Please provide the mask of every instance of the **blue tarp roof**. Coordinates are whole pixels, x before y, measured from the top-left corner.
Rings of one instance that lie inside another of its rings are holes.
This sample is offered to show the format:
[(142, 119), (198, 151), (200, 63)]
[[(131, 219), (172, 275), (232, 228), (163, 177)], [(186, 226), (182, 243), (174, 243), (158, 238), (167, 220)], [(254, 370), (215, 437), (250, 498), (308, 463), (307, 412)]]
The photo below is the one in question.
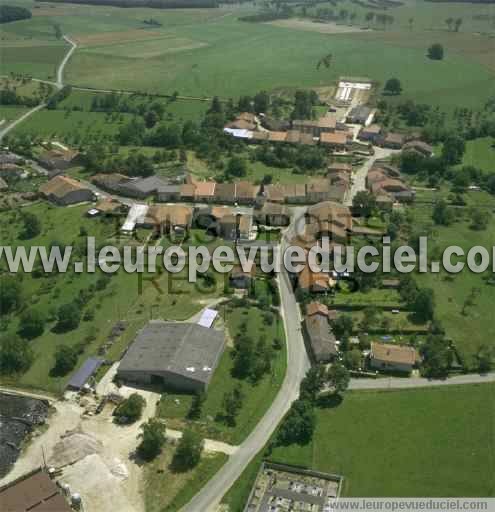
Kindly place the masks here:
[(67, 387), (75, 389), (81, 389), (88, 380), (96, 371), (103, 363), (102, 359), (91, 357), (86, 360), (83, 364), (72, 376), (67, 386)]

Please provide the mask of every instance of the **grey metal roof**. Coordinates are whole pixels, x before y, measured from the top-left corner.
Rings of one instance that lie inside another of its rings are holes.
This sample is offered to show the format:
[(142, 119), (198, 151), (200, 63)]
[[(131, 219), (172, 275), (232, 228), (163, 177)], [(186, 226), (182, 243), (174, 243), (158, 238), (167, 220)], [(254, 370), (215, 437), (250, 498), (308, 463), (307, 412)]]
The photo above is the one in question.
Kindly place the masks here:
[(166, 181), (156, 176), (151, 176), (149, 177), (130, 181), (120, 186), (123, 189), (132, 190), (136, 190), (143, 193), (147, 193), (151, 194), (160, 188), (169, 185)]
[(67, 387), (75, 389), (81, 389), (102, 364), (104, 360), (92, 357), (87, 359), (84, 363), (72, 376), (67, 386)]
[(208, 383), (218, 362), (225, 345), (224, 332), (191, 323), (167, 322), (159, 320), (153, 320), (148, 323), (138, 334), (120, 363), (119, 371), (126, 372), (132, 371), (155, 372), (172, 372), (194, 380)]

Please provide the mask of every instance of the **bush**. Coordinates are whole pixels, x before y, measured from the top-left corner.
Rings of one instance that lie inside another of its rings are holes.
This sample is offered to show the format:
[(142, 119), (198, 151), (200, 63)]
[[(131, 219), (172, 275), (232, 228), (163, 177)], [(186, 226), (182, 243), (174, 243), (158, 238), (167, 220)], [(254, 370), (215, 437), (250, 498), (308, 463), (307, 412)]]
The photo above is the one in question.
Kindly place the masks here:
[(44, 316), (41, 312), (37, 310), (31, 309), (32, 310), (27, 310), (21, 315), (20, 320), (20, 324), (19, 333), (23, 338), (28, 339), (32, 339), (39, 336), (43, 333), (45, 326), (45, 320)]
[(160, 454), (162, 448), (166, 441), (165, 433), (166, 429), (165, 422), (152, 418), (141, 426), (142, 431), (139, 436), (141, 442), (137, 450), (138, 454), (145, 460), (151, 460)]
[(57, 312), (57, 323), (55, 327), (56, 331), (60, 332), (64, 332), (76, 329), (79, 325), (81, 318), (81, 310), (76, 303), (71, 303), (60, 306)]
[(33, 353), (27, 341), (14, 336), (5, 335), (0, 340), (0, 374), (5, 375), (10, 375), (26, 371), (32, 363), (33, 359)]
[(146, 404), (145, 400), (142, 396), (137, 393), (133, 393), (116, 408), (113, 415), (117, 418), (117, 423), (124, 423), (129, 424), (134, 422), (140, 419), (144, 408)]
[(433, 60), (442, 60), (444, 57), (444, 49), (442, 45), (438, 43), (435, 43), (428, 48), (428, 57)]
[(52, 375), (57, 376), (63, 376), (67, 374), (76, 366), (78, 358), (78, 352), (77, 348), (64, 345), (59, 345), (56, 350), (55, 355), (55, 363), (54, 367), (52, 371)]
[(186, 471), (192, 469), (200, 462), (201, 456), (204, 446), (204, 441), (200, 435), (191, 430), (185, 430), (176, 450), (174, 457), (173, 464), (172, 462), (173, 467), (180, 471)]

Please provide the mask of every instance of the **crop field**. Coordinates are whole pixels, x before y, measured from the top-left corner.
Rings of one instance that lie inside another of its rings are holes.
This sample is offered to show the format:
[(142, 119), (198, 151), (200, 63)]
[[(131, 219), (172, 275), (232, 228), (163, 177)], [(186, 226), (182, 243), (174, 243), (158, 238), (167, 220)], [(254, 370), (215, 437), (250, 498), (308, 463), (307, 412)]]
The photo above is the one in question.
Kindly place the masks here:
[[(65, 69), (67, 82), (78, 85), (168, 93), (179, 91), (181, 95), (235, 97), (264, 89), (326, 86), (342, 75), (369, 76), (381, 84), (392, 75), (400, 78), (404, 85), (403, 98), (410, 98), (450, 110), (461, 104), (467, 107), (478, 107), (494, 92), (493, 59), (494, 40), (485, 34), (493, 30), (489, 20), (473, 17), (490, 15), (490, 6), (448, 4), (451, 16), (462, 16), (464, 21), (460, 33), (447, 32), (443, 5), (410, 0), (402, 7), (389, 10), (395, 17), (395, 23), (385, 31), (381, 29), (356, 33), (329, 34), (272, 25), (241, 22), (238, 17), (253, 8), (186, 10), (127, 9), (58, 5), (52, 9), (46, 8), (31, 20), (8, 24), (5, 37), (16, 44), (27, 44), (31, 38), (55, 45), (50, 52), (44, 52), (43, 59), (30, 64), (30, 47), (7, 46), (5, 50), (5, 69), (50, 75), (63, 47), (54, 37), (53, 22), (59, 23), (64, 32), (82, 43)], [(426, 59), (426, 47), (433, 42), (445, 42), (447, 57), (442, 63)], [(333, 53), (332, 67), (318, 70), (315, 66), (323, 54)], [(362, 7), (345, 1), (342, 5), (357, 13), (356, 25), (363, 26)], [(151, 28), (142, 22), (151, 17), (163, 25)], [(412, 29), (408, 25), (409, 17), (415, 17)]]
[[(494, 496), (495, 442), (493, 427), (495, 419), (493, 400), (495, 389), (494, 384), (451, 386), (418, 390), (370, 392), (348, 392), (341, 404), (334, 407), (316, 409), (317, 423), (313, 441), (304, 446), (295, 445), (280, 447), (264, 456), (270, 460), (307, 467), (344, 476), (343, 495), (351, 497), (389, 497)], [(232, 512), (242, 512), (263, 456), (261, 452), (251, 463), (224, 498)]]

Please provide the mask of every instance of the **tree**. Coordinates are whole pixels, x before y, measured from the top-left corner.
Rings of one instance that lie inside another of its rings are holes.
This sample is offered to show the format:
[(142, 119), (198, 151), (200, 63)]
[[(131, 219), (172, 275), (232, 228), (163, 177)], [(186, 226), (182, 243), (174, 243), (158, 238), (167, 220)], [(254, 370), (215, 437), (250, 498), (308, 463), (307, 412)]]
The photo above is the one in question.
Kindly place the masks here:
[(166, 431), (166, 426), (164, 422), (155, 418), (150, 418), (147, 422), (142, 424), (141, 427), (142, 432), (138, 436), (141, 441), (137, 449), (137, 453), (145, 460), (150, 461), (160, 454), (162, 448), (166, 441), (165, 433)]
[(23, 213), (21, 218), (23, 223), (23, 228), (21, 234), (21, 239), (31, 239), (39, 235), (41, 232), (42, 227), (41, 222), (37, 216), (29, 212)]
[(442, 45), (438, 43), (434, 43), (428, 48), (428, 52), (427, 54), (430, 59), (435, 60), (442, 60), (444, 57), (444, 49)]
[(232, 390), (226, 392), (223, 398), (223, 417), (227, 425), (232, 426), (232, 427), (236, 425), (236, 418), (239, 411), (242, 405), (242, 401), (244, 396), (240, 384)]
[(455, 25), (455, 32), (459, 32), (459, 30), (463, 22), (462, 18), (457, 18), (454, 23)]
[(458, 136), (452, 135), (445, 139), (443, 144), (441, 157), (444, 163), (448, 165), (454, 165), (460, 163), (465, 152), (465, 140)]
[(400, 80), (396, 78), (391, 78), (389, 79), (388, 79), (384, 87), (384, 94), (393, 95), (397, 95), (401, 94), (402, 90), (402, 86)]
[(476, 358), (478, 366), (478, 371), (483, 374), (491, 371), (493, 363), (493, 359), (494, 353), (493, 348), (484, 344), (480, 346), (480, 347), (477, 353)]
[(261, 91), (255, 95), (254, 98), (254, 108), (255, 112), (260, 113), (265, 113), (268, 111), (270, 104), (270, 98), (269, 94), (265, 91)]
[(204, 392), (200, 392), (195, 394), (192, 400), (191, 406), (188, 413), (188, 418), (192, 420), (198, 420), (201, 416), (202, 408), (204, 403), (206, 399), (206, 395)]
[(360, 323), (360, 327), (364, 330), (371, 329), (376, 325), (379, 319), (380, 315), (380, 311), (377, 307), (372, 306), (366, 307), (363, 311), (363, 317)]
[(71, 346), (63, 345), (58, 345), (55, 352), (55, 364), (52, 371), (53, 375), (58, 376), (63, 376), (70, 372), (76, 366), (78, 358), (78, 353), (76, 348)]
[(470, 213), (471, 219), (471, 226), (470, 224), (471, 229), (479, 231), (486, 229), (490, 220), (490, 214), (484, 211), (480, 208), (473, 208)]
[(451, 17), (450, 17), (446, 19), (445, 22), (447, 25), (449, 31), (452, 30), (453, 22), (454, 24), (454, 19)]
[(422, 371), (423, 375), (429, 378), (445, 378), (447, 375), (453, 360), (453, 354), (449, 344), (441, 335), (430, 335), (421, 349), (421, 354), (423, 358)]
[(362, 355), (360, 349), (353, 349), (348, 351), (344, 355), (344, 363), (347, 368), (351, 370), (360, 370), (362, 363)]
[(414, 23), (414, 17), (413, 19), (412, 17), (408, 19), (409, 28), (412, 32), (413, 29)]
[(399, 292), (400, 298), (401, 296), (401, 301), (408, 305), (414, 304), (418, 293), (418, 288), (416, 283), (413, 278), (410, 274), (402, 274), (400, 277)]
[(200, 461), (202, 452), (204, 448), (204, 441), (199, 434), (187, 428), (183, 433), (174, 455), (173, 466), (174, 467), (182, 471), (186, 471), (196, 467)]
[(419, 321), (425, 322), (433, 319), (434, 313), (434, 293), (432, 289), (428, 288), (424, 288), (419, 290), (416, 297), (413, 305), (413, 309)]
[(348, 338), (351, 336), (353, 328), (353, 320), (351, 316), (344, 314), (338, 317), (334, 322), (332, 328), (334, 333), (336, 337), (341, 339), (344, 338)]
[(373, 215), (376, 210), (376, 199), (374, 195), (367, 191), (360, 191), (353, 197), (353, 209), (361, 216), (367, 218)]
[(1, 315), (5, 315), (19, 308), (22, 302), (22, 298), (20, 281), (12, 276), (5, 275), (0, 277), (0, 311)]
[(346, 390), (349, 384), (350, 380), (350, 375), (348, 370), (340, 363), (334, 363), (329, 369), (327, 373), (327, 377), (330, 385), (333, 389), (335, 394), (340, 394)]
[(324, 382), (324, 367), (320, 366), (314, 366), (307, 372), (304, 378), (301, 382), (300, 387), (300, 392), (299, 397), (303, 400), (307, 400), (313, 403), (316, 401), (317, 397), (323, 386)]
[(245, 159), (235, 156), (229, 160), (226, 170), (226, 175), (229, 177), (244, 177), (247, 173), (247, 165)]
[(20, 326), (19, 333), (23, 338), (28, 339), (32, 339), (39, 336), (43, 333), (45, 326), (45, 318), (43, 314), (38, 310), (34, 309), (28, 309), (22, 313), (19, 324)]
[(57, 313), (57, 323), (54, 329), (58, 332), (65, 332), (76, 329), (79, 325), (81, 317), (81, 309), (75, 302), (71, 303), (60, 306)]
[(451, 224), (453, 220), (453, 214), (452, 210), (448, 206), (445, 200), (442, 199), (436, 202), (433, 211), (432, 217), (435, 224), (440, 225), (447, 226)]
[(276, 436), (276, 444), (281, 445), (289, 445), (295, 443), (302, 445), (309, 443), (312, 438), (316, 424), (316, 420), (312, 404), (306, 400), (296, 400), (293, 403), (287, 415), (283, 421)]
[(146, 404), (146, 400), (138, 393), (133, 393), (126, 399), (118, 405), (113, 414), (116, 418), (118, 423), (124, 423), (128, 424), (133, 423), (141, 418), (144, 408)]
[(11, 375), (23, 372), (27, 370), (31, 366), (34, 356), (31, 348), (26, 340), (21, 339), (16, 336), (5, 334), (0, 339), (0, 374), (5, 375)]

